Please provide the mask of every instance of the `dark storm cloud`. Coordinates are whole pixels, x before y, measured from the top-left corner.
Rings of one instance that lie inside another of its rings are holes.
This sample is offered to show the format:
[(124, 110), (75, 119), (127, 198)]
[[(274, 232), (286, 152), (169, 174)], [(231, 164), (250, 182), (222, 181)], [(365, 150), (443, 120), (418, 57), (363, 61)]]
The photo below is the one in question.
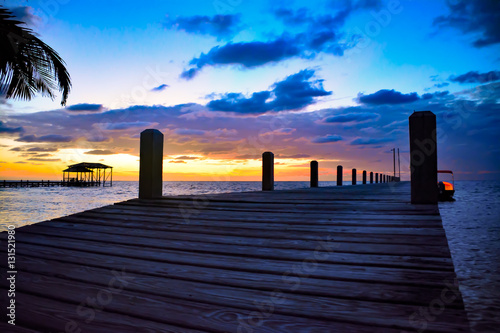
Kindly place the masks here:
[(397, 104), (411, 103), (419, 100), (420, 98), (417, 93), (413, 92), (414, 93), (404, 94), (393, 89), (391, 90), (384, 89), (376, 92), (372, 94), (366, 95), (359, 93), (356, 100), (360, 103), (371, 105)]
[(470, 71), (470, 72), (457, 76), (449, 76), (449, 80), (453, 82), (457, 82), (462, 84), (467, 83), (485, 83), (492, 82), (500, 80), (500, 71), (492, 71), (485, 73), (480, 73), (476, 71)]
[(208, 16), (179, 17), (172, 19), (167, 18), (165, 25), (166, 28), (172, 28), (194, 34), (205, 35), (210, 35), (218, 38), (218, 40), (229, 39), (238, 33), (242, 28), (240, 21), (240, 14), (235, 15), (216, 15), (212, 17)]
[(467, 1), (463, 0), (461, 1), (448, 1), (449, 14), (437, 17), (434, 21), (434, 26), (439, 28), (448, 27), (456, 28), (464, 33), (476, 33), (478, 36), (472, 44), (478, 48), (500, 43), (500, 1), (494, 0), (475, 0)]
[(331, 92), (324, 90), (321, 80), (311, 80), (315, 74), (314, 70), (303, 70), (298, 73), (289, 76), (283, 80), (276, 83), (272, 86), (272, 90), (268, 91), (255, 92), (248, 99), (239, 93), (228, 93), (220, 99), (209, 102), (207, 106), (210, 110), (240, 113), (245, 114), (253, 114), (264, 113), (270, 111), (295, 110), (301, 109), (314, 103), (314, 98), (317, 97), (331, 95)]

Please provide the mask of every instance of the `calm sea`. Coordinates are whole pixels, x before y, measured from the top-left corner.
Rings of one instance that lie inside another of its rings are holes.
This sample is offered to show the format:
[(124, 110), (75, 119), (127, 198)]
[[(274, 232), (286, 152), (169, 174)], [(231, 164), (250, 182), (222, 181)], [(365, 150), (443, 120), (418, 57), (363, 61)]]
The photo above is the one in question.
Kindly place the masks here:
[[(500, 181), (493, 182), (481, 181), (456, 181), (455, 202), (440, 203), (439, 205), (451, 252), (473, 332), (499, 332), (500, 320)], [(68, 187), (0, 189), (0, 231), (5, 230), (8, 223), (20, 226), (58, 217), (138, 197), (138, 182), (114, 182), (113, 187), (99, 188), (72, 188)], [(165, 182), (163, 193), (167, 195), (236, 192), (260, 190), (261, 182)], [(308, 182), (276, 182), (276, 189), (302, 188), (309, 186)], [(334, 186), (335, 182), (322, 182), (319, 186)]]

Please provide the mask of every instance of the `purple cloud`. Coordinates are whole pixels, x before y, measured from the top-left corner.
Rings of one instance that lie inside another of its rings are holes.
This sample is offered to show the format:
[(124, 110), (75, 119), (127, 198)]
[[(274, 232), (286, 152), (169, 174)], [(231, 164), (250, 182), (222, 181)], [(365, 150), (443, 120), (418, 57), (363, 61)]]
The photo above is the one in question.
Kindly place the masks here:
[(352, 141), (351, 141), (350, 145), (375, 145), (383, 143), (392, 141), (392, 139), (390, 138), (358, 138)]
[(66, 108), (67, 111), (76, 112), (102, 112), (104, 109), (102, 104), (96, 104), (80, 103), (82, 104), (78, 104), (67, 107)]
[(457, 82), (462, 84), (467, 83), (485, 83), (492, 82), (500, 80), (500, 71), (492, 71), (485, 73), (480, 73), (476, 71), (470, 71), (470, 72), (457, 76), (449, 76), (449, 80), (453, 82)]
[(166, 84), (162, 84), (158, 86), (151, 89), (151, 91), (155, 92), (159, 92), (164, 90), (168, 87), (170, 86)]
[(189, 129), (176, 129), (174, 132), (175, 134), (187, 136), (201, 136), (205, 134), (207, 132), (203, 130)]
[(317, 97), (331, 95), (331, 92), (325, 91), (322, 84), (322, 80), (317, 80), (311, 81), (315, 73), (315, 70), (303, 70), (298, 73), (289, 76), (283, 80), (274, 84), (271, 91), (254, 92), (251, 97), (247, 98), (239, 93), (228, 93), (220, 99), (209, 102), (207, 106), (210, 110), (240, 113), (245, 114), (254, 114), (265, 113), (269, 111), (296, 110), (301, 109), (314, 103), (314, 98)]
[(433, 25), (440, 29), (445, 27), (449, 27), (457, 29), (467, 34), (469, 33), (478, 35), (472, 45), (479, 48), (500, 43), (500, 25), (497, 23), (500, 22), (500, 1), (492, 0), (475, 0), (473, 1), (448, 1), (447, 3), (450, 11), (448, 15), (443, 15), (435, 18)]
[(341, 114), (328, 117), (324, 119), (325, 124), (326, 123), (335, 123), (362, 122), (373, 121), (377, 120), (380, 116), (380, 115), (376, 113), (365, 112), (363, 113), (353, 113)]
[(240, 22), (240, 14), (234, 15), (216, 15), (212, 17), (204, 16), (178, 17), (174, 19), (167, 19), (167, 20), (164, 26), (167, 28), (172, 28), (194, 34), (205, 35), (210, 35), (218, 38), (216, 40), (230, 39), (242, 29)]
[(316, 143), (330, 143), (337, 142), (343, 140), (341, 136), (337, 135), (332, 135), (328, 134), (328, 135), (316, 137), (311, 140), (311, 142)]
[(0, 133), (19, 133), (24, 132), (24, 131), (23, 127), (10, 127), (5, 124), (1, 121), (0, 122)]
[(46, 135), (38, 137), (35, 135), (26, 135), (28, 136), (23, 136), (15, 140), (15, 141), (22, 142), (29, 142), (27, 143), (36, 142), (48, 142), (55, 143), (70, 142), (74, 139), (70, 136), (58, 135)]
[(411, 103), (419, 100), (420, 98), (417, 93), (413, 92), (414, 93), (404, 94), (393, 89), (391, 90), (384, 89), (376, 92), (372, 94), (366, 95), (359, 93), (356, 101), (360, 103), (371, 105), (397, 104)]
[(139, 121), (135, 122), (127, 122), (107, 123), (101, 123), (102, 128), (106, 130), (125, 130), (133, 128), (145, 127), (149, 127), (155, 125), (155, 123), (151, 122), (144, 122)]

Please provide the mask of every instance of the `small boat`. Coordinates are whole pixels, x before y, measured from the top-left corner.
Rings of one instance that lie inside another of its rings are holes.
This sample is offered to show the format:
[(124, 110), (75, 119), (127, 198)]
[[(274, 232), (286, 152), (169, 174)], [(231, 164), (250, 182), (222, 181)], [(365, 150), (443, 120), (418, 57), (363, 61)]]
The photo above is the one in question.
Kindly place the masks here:
[(452, 183), (444, 181), (439, 181), (438, 184), (439, 195), (438, 198), (439, 201), (454, 201), (453, 196), (455, 192), (454, 185), (454, 176), (452, 171), (450, 170), (438, 170), (437, 173), (451, 174), (452, 178)]

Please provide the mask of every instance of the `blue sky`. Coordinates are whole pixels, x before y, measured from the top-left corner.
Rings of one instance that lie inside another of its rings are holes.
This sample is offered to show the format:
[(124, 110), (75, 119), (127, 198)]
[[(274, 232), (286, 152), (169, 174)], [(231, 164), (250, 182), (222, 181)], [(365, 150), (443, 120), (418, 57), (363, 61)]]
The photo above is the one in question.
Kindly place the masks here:
[(391, 147), (399, 147), (402, 153), (402, 174), (408, 179), (408, 116), (415, 110), (430, 110), (437, 114), (439, 168), (455, 170), (458, 179), (498, 179), (500, 175), (499, 140), (500, 46), (500, 4), (494, 1), (437, 0), (277, 1), (218, 0), (212, 1), (152, 1), (142, 2), (45, 0), (41, 1), (4, 1), (7, 5), (63, 57), (72, 76), (73, 86), (66, 109), (60, 106), (60, 100), (38, 97), (30, 101), (1, 100), (0, 109), (0, 171), (8, 178), (57, 176), (64, 165), (82, 161), (103, 161), (117, 166), (118, 175), (125, 179), (137, 177), (138, 134), (145, 128), (156, 127), (166, 134), (165, 173), (173, 179), (213, 179), (214, 175), (230, 175), (223, 180), (259, 180), (259, 155), (266, 150), (275, 151), (279, 165), (278, 180), (307, 180), (307, 162), (312, 159), (319, 159), (321, 179), (333, 181), (337, 163), (345, 168), (389, 173), (392, 169)]

